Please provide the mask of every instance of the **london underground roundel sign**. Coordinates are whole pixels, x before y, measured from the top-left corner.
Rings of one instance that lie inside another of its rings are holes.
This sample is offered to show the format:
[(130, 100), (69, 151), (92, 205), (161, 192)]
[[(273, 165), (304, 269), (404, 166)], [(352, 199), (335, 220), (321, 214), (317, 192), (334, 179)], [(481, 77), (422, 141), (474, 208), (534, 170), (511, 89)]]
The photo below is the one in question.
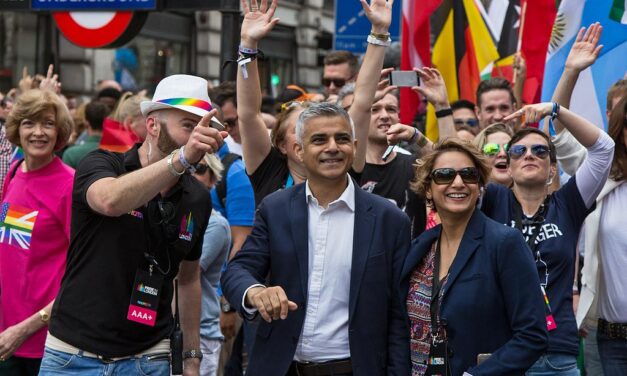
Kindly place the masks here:
[(143, 25), (147, 17), (147, 12), (141, 12), (121, 11), (113, 12), (54, 12), (53, 15), (58, 28), (69, 41), (81, 47), (88, 48), (109, 48), (121, 46), (129, 41), (137, 34)]

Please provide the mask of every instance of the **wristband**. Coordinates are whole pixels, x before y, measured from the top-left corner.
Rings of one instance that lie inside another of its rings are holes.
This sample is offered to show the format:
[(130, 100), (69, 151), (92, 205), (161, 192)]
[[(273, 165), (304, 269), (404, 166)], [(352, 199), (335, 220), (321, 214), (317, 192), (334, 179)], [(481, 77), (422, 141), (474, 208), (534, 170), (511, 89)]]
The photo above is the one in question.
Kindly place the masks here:
[(180, 172), (176, 171), (176, 170), (173, 165), (173, 161), (174, 155), (175, 154), (177, 150), (175, 150), (168, 156), (167, 161), (167, 165), (168, 169), (173, 176), (178, 177), (184, 174), (185, 170), (184, 170)]
[(435, 112), (436, 116), (436, 118), (441, 118), (449, 116), (452, 116), (453, 112), (451, 108), (447, 108)]
[(553, 124), (553, 120), (557, 118), (561, 107), (558, 103), (554, 102), (551, 104), (553, 105), (550, 117), (548, 121), (549, 125), (549, 133), (551, 137), (555, 137), (556, 136), (556, 132)]
[(415, 142), (416, 138), (418, 137), (418, 133), (419, 133), (417, 128), (414, 127), (414, 131), (415, 131), (413, 135), (408, 142), (408, 143), (412, 143)]
[(259, 50), (257, 49), (252, 49), (244, 47), (240, 45), (239, 48), (239, 52), (245, 55), (254, 55), (258, 54)]
[(180, 146), (182, 147), (179, 150), (179, 162), (183, 165), (184, 169), (184, 171), (186, 170), (193, 174), (196, 172), (196, 168), (187, 161), (184, 155), (184, 146)]
[(391, 38), (390, 40), (389, 36), (387, 40), (381, 40), (377, 38), (372, 35), (369, 35), (367, 38), (367, 43), (371, 44), (376, 45), (387, 47), (391, 45)]

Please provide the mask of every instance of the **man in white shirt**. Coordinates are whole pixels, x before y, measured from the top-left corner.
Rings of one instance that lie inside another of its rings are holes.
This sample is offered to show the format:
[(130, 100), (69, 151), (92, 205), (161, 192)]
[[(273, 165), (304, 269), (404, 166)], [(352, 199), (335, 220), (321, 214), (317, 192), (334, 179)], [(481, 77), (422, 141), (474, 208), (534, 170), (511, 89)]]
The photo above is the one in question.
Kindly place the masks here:
[(240, 312), (249, 317), (258, 312), (264, 320), (260, 324), (248, 368), (248, 375), (369, 375), (410, 374), (408, 332), (398, 295), (397, 281), (410, 240), (409, 220), (395, 205), (382, 198), (358, 189), (347, 173), (353, 161), (356, 143), (353, 124), (345, 110), (332, 104), (320, 103), (307, 108), (299, 117), (296, 128), (297, 143), (295, 150), (304, 163), (308, 178), (305, 183), (270, 195), (259, 206), (252, 233), (230, 264), (222, 279), (222, 288), (227, 299), (235, 304)]

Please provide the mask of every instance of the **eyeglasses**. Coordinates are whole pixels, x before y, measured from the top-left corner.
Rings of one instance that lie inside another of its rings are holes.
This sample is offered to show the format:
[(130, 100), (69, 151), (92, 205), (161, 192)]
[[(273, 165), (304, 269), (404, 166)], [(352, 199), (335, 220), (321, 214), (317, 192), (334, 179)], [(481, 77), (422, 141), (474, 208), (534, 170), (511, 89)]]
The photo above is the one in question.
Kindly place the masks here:
[(473, 119), (471, 118), (469, 119), (454, 119), (454, 124), (458, 126), (467, 125), (471, 127), (475, 127), (478, 126), (479, 123), (477, 119)]
[(497, 154), (498, 154), (501, 149), (507, 154), (508, 148), (507, 144), (489, 143), (488, 143), (483, 146), (482, 150), (484, 154), (485, 155), (491, 157)]
[[(541, 144), (533, 144), (530, 148), (532, 154), (536, 157), (542, 159), (546, 159), (549, 154), (549, 146)], [(509, 148), (508, 153), (511, 159), (518, 159), (526, 155), (528, 148), (526, 145), (514, 145)]]
[(477, 168), (473, 167), (469, 167), (458, 170), (451, 168), (442, 168), (433, 170), (430, 175), (431, 179), (438, 185), (443, 185), (452, 183), (458, 175), (462, 178), (463, 182), (469, 184), (475, 184), (479, 183), (480, 178), (479, 173)]
[(203, 163), (200, 163), (195, 166), (196, 172), (194, 172), (198, 175), (203, 175), (209, 170), (208, 165), (207, 165)]
[(344, 86), (346, 84), (347, 80), (343, 79), (336, 79), (324, 78), (322, 79), (322, 83), (325, 87), (329, 87), (331, 84), (332, 83), (337, 87), (339, 88)]

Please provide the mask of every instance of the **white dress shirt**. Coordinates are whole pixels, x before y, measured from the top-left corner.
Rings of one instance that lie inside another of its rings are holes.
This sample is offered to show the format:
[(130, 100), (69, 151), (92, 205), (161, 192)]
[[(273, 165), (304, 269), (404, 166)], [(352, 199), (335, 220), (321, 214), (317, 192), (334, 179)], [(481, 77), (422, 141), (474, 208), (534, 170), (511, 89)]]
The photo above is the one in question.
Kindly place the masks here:
[[(352, 180), (347, 174), (348, 186), (338, 199), (330, 203), (326, 209), (320, 206), (313, 195), (307, 181), (305, 191), (308, 209), (308, 292), (304, 324), (293, 360), (304, 362), (320, 362), (350, 358), (348, 329), (350, 280), (352, 262), (355, 202), (355, 188)], [(256, 308), (250, 308), (244, 303), (248, 290), (262, 284), (256, 284), (249, 287), (245, 292), (242, 299), (242, 306), (249, 315), (256, 313)]]
[(355, 203), (355, 188), (351, 179), (347, 176), (348, 186), (338, 199), (330, 203), (325, 210), (313, 195), (307, 182), (305, 191), (308, 207), (308, 265), (309, 271), (307, 300), (304, 324), (297, 347), (294, 359), (298, 361), (321, 362), (346, 358), (350, 358), (348, 330), (350, 279), (352, 262)]

